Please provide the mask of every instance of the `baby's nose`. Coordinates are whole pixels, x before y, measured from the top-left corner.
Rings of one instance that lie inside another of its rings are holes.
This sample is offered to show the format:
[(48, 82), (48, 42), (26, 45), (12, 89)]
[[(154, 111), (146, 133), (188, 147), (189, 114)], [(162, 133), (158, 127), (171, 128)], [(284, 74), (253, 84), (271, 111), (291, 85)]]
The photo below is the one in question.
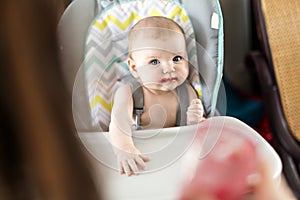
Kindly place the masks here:
[(175, 67), (173, 63), (165, 63), (162, 65), (163, 73), (175, 72), (173, 71), (175, 71)]

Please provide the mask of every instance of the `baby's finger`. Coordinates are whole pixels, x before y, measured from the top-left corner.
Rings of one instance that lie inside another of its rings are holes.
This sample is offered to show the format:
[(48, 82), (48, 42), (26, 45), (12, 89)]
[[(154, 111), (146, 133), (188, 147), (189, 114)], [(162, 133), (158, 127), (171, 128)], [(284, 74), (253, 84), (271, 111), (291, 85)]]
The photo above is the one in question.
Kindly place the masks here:
[(140, 154), (139, 157), (142, 158), (143, 161), (146, 162), (150, 161), (150, 158), (146, 156)]
[(127, 161), (129, 162), (128, 163), (131, 169), (135, 175), (138, 175), (139, 173), (138, 167), (137, 166), (135, 160), (131, 159)]
[(123, 166), (121, 162), (118, 162), (118, 166), (119, 172), (120, 174), (124, 174), (124, 171)]
[(202, 104), (200, 99), (193, 99), (191, 102), (191, 104)]
[(194, 124), (198, 123), (202, 121), (202, 117), (199, 115), (195, 114), (191, 113), (193, 114), (188, 113), (187, 116), (188, 122), (187, 120), (188, 124)]
[(192, 104), (188, 107), (188, 111), (196, 110), (203, 111), (203, 107), (202, 104)]
[(202, 113), (200, 112), (196, 112), (190, 111), (188, 112), (187, 113), (187, 117), (190, 119), (201, 119), (202, 117)]
[(192, 115), (200, 115), (198, 116), (202, 117), (204, 113), (203, 110), (199, 109), (188, 109), (187, 113), (185, 114)]
[(202, 109), (203, 108), (202, 104), (192, 104), (188, 107), (191, 109)]
[(123, 169), (127, 176), (131, 176), (131, 171), (127, 161), (122, 161), (122, 163)]
[(138, 165), (144, 170), (146, 169), (146, 165), (143, 159), (139, 156), (138, 156), (134, 158), (136, 159), (135, 160)]

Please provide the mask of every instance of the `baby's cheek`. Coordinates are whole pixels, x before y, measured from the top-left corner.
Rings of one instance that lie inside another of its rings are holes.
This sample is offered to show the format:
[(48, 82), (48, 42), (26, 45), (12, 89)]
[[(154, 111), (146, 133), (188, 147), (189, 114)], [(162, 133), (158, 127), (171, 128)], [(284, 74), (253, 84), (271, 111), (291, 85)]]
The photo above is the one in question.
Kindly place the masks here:
[(188, 76), (189, 72), (188, 66), (183, 66), (185, 67), (181, 67), (178, 69), (178, 73), (182, 78), (183, 79), (185, 80)]
[(143, 82), (156, 82), (156, 79), (159, 78), (160, 78), (158, 71), (158, 69), (156, 68), (152, 68), (152, 69), (147, 67), (143, 67), (143, 68), (138, 69), (138, 73)]
[(187, 70), (189, 69), (179, 69), (177, 70), (176, 70), (178, 74), (180, 80), (186, 80), (188, 76), (189, 71)]

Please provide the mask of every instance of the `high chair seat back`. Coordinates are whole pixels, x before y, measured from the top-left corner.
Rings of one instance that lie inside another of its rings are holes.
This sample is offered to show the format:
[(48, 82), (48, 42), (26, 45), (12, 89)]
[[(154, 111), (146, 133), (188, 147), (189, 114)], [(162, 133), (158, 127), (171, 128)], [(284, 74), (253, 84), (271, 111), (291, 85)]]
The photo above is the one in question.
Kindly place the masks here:
[[(159, 15), (171, 18), (181, 25), (185, 32), (186, 36), (190, 67), (189, 81), (193, 84), (203, 100), (205, 108), (208, 112), (209, 116), (214, 116), (217, 112), (217, 101), (222, 77), (223, 57), (223, 20), (219, 2), (215, 0), (195, 1), (162, 0), (158, 1), (150, 0), (124, 1), (87, 1), (83, 3), (82, 0), (76, 0), (70, 5), (59, 24), (59, 31), (62, 42), (62, 47), (63, 61), (71, 72), (71, 76), (77, 68), (76, 75), (70, 82), (74, 84), (73, 91), (73, 112), (77, 130), (107, 130), (110, 119), (110, 113), (113, 101), (113, 94), (115, 90), (120, 84), (120, 79), (124, 74), (128, 73), (128, 68), (124, 61), (127, 55), (127, 33), (131, 26), (141, 19), (148, 16)], [(77, 47), (79, 44), (82, 45), (81, 53), (71, 47)], [(76, 46), (72, 44), (73, 40), (81, 37)], [(75, 38), (72, 39), (70, 28), (75, 31)], [(85, 41), (81, 40), (85, 32)], [(79, 10), (84, 13), (79, 16)], [(81, 25), (83, 30), (78, 30)], [(70, 51), (72, 55), (67, 55)], [(85, 21), (88, 25), (82, 23)]]

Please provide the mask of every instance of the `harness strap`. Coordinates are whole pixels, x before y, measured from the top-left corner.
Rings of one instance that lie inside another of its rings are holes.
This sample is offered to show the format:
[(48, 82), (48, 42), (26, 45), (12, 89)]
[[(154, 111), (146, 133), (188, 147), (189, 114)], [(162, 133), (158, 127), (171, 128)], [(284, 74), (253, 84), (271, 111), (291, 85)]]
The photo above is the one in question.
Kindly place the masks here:
[(133, 90), (133, 96), (132, 94), (133, 102), (133, 113), (134, 113), (136, 117), (135, 118), (135, 129), (137, 130), (141, 130), (144, 128), (140, 125), (141, 117), (141, 116), (144, 111), (144, 98), (143, 91), (141, 86), (139, 86), (134, 89), (136, 90)]
[(184, 83), (182, 84), (176, 88), (176, 90), (178, 98), (178, 107), (176, 117), (176, 126), (182, 126), (186, 125), (187, 117), (187, 115), (186, 115), (189, 104), (189, 98), (186, 86), (186, 84)]
[(139, 82), (130, 74), (129, 74), (120, 79), (123, 81), (121, 82), (129, 83), (131, 87), (132, 92), (133, 104), (133, 112), (135, 115), (135, 123), (134, 125), (136, 130), (141, 130), (144, 128), (140, 125), (141, 117), (141, 116), (144, 111), (144, 94), (141, 86)]

